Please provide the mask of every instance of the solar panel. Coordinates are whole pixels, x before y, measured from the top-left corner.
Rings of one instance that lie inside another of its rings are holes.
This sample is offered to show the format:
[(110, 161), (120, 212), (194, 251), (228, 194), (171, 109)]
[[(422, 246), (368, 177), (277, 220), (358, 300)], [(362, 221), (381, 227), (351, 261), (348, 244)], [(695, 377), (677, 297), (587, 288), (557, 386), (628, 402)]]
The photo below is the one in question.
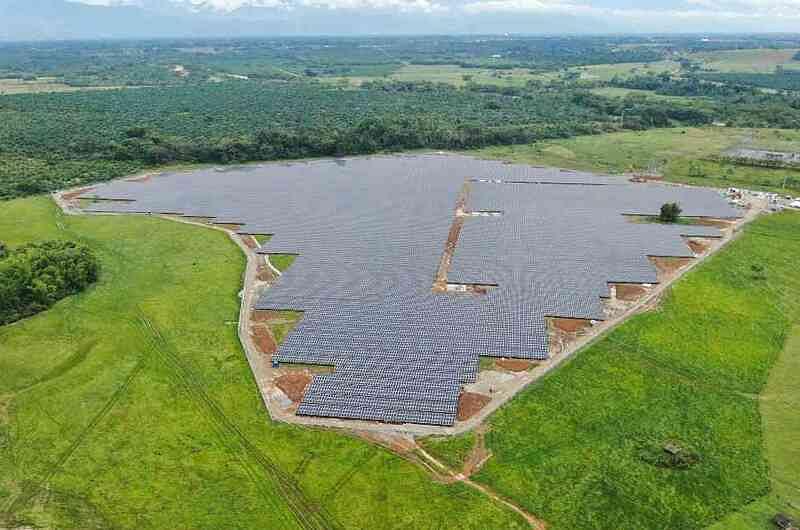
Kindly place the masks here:
[[(715, 191), (655, 184), (635, 184), (619, 177), (498, 162), (453, 155), (416, 155), (278, 164), (165, 174), (140, 183), (117, 181), (96, 186), (91, 195), (127, 202), (98, 202), (88, 210), (120, 212), (173, 212), (242, 224), (241, 232), (273, 234), (257, 252), (300, 254), (296, 261), (258, 300), (256, 308), (304, 310), (304, 317), (273, 356), (278, 362), (334, 365), (334, 374), (314, 377), (297, 414), (368, 420), (450, 425), (455, 421), (460, 385), (476, 380), (479, 356), (547, 359), (548, 353), (547, 316), (603, 319), (601, 298), (609, 295), (608, 283), (656, 283), (656, 271), (648, 255), (692, 257), (683, 236), (719, 237), (719, 231), (713, 227), (635, 223), (624, 214), (655, 215), (664, 202), (680, 202), (685, 215), (729, 218), (741, 216)], [(485, 295), (433, 293), (431, 289), (454, 217), (457, 198), (466, 180), (470, 182), (465, 210), (501, 212), (497, 215), (465, 217), (448, 276), (450, 283), (497, 285)]]

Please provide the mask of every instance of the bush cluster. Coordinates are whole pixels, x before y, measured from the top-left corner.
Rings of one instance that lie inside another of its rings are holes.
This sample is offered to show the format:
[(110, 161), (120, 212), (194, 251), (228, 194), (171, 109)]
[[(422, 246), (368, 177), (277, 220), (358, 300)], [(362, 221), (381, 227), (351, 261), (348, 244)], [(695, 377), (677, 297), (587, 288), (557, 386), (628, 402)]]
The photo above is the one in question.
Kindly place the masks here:
[(97, 280), (99, 269), (98, 261), (90, 249), (84, 245), (76, 242), (55, 240), (38, 243), (31, 243), (17, 248), (6, 250), (4, 245), (0, 242), (0, 325), (7, 324), (35, 314), (47, 309), (61, 299), (81, 291)]

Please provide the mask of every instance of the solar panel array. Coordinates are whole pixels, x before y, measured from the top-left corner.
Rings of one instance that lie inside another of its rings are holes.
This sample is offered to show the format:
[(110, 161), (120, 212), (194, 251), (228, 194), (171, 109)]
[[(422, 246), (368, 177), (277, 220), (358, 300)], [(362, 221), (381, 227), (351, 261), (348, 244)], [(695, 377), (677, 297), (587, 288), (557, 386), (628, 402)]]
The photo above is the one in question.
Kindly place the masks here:
[[(632, 184), (621, 178), (445, 155), (383, 157), (256, 166), (223, 171), (206, 170), (157, 176), (146, 182), (119, 181), (97, 186), (89, 195), (132, 202), (98, 202), (88, 209), (96, 211), (174, 213), (213, 218), (216, 223), (244, 223), (243, 233), (274, 234), (259, 252), (300, 254), (296, 261), (257, 302), (258, 309), (290, 309), (304, 311), (304, 318), (280, 346), (276, 361), (334, 365), (334, 373), (314, 378), (297, 414), (358, 419), (450, 425), (455, 421), (461, 384), (475, 380), (480, 355), (536, 359), (548, 357), (546, 316), (602, 319), (601, 296), (608, 296), (608, 282), (656, 282), (655, 270), (647, 255), (692, 256), (681, 235), (719, 236), (715, 228), (632, 223), (621, 214), (656, 214), (663, 202), (680, 202), (686, 216), (736, 217), (740, 214), (713, 191), (648, 184)], [(433, 293), (431, 289), (452, 223), (457, 199), (465, 180), (472, 180), (467, 209), (503, 212), (497, 217), (466, 217), (447, 280), (457, 283), (498, 284), (486, 294)]]

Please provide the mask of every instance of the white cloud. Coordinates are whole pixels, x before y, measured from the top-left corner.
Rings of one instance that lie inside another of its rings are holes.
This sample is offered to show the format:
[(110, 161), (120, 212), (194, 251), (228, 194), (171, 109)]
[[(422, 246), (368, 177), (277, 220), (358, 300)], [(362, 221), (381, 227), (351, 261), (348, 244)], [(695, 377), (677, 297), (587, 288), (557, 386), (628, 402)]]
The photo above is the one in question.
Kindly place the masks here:
[(771, 17), (779, 17), (783, 19), (800, 19), (800, 0), (684, 0), (689, 7), (681, 9), (598, 8), (588, 3), (577, 3), (566, 0), (471, 0), (462, 7), (465, 12), (471, 14), (502, 13), (545, 13), (579, 15), (607, 18), (626, 19), (633, 22), (638, 20), (654, 22), (672, 20), (706, 20), (710, 23), (722, 19), (761, 19)]

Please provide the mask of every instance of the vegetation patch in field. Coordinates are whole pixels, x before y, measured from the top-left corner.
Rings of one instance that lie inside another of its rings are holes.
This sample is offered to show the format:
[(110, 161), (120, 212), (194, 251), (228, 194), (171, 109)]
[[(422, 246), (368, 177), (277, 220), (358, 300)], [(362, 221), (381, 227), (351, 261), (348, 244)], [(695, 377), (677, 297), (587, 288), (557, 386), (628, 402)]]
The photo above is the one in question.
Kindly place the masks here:
[(55, 240), (28, 244), (8, 250), (4, 243), (0, 242), (0, 325), (8, 324), (46, 310), (62, 299), (80, 292), (96, 281), (99, 273), (99, 264), (94, 254), (89, 247), (76, 242)]

